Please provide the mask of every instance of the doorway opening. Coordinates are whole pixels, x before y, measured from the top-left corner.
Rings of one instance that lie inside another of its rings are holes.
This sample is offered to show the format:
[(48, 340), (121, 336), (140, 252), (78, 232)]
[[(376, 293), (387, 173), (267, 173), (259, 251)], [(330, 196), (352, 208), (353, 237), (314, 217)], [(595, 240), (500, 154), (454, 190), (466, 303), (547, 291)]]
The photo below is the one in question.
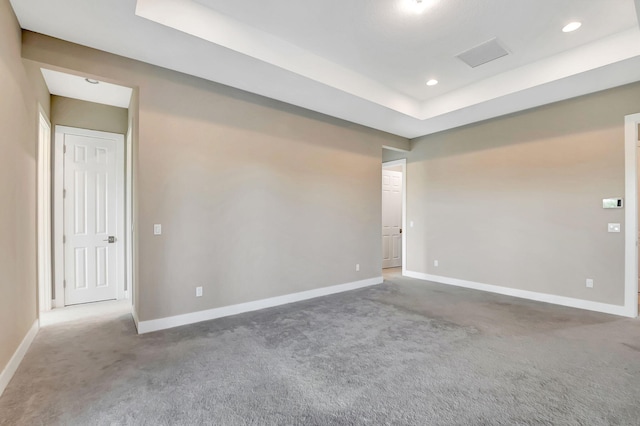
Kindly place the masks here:
[(49, 309), (55, 308), (40, 317), (41, 324), (45, 325), (83, 318), (114, 310), (132, 312), (133, 274), (133, 241), (132, 152), (134, 118), (137, 114), (132, 88), (100, 81), (93, 76), (76, 75), (42, 68), (41, 70), (51, 96), (50, 118), (53, 129), (53, 142), (49, 141), (49, 184), (50, 255), (49, 265), (52, 270), (49, 285), (44, 284), (39, 297), (49, 301)]
[(62, 216), (56, 221), (56, 269), (63, 270), (62, 281), (56, 281), (56, 306), (60, 307), (100, 301), (125, 299), (125, 246), (124, 223), (125, 219), (124, 186), (124, 175), (125, 158), (124, 135), (62, 126), (56, 126), (55, 131), (56, 160), (55, 199)]
[(382, 269), (389, 273), (395, 267), (404, 274), (406, 267), (406, 218), (406, 159), (391, 161), (382, 164)]
[(639, 290), (640, 279), (638, 266), (639, 262), (638, 244), (639, 238), (638, 228), (639, 196), (638, 191), (640, 187), (638, 183), (638, 149), (640, 137), (640, 113), (625, 116), (625, 197), (627, 201), (625, 207), (625, 282), (624, 305), (624, 315), (634, 318), (638, 317), (640, 299)]

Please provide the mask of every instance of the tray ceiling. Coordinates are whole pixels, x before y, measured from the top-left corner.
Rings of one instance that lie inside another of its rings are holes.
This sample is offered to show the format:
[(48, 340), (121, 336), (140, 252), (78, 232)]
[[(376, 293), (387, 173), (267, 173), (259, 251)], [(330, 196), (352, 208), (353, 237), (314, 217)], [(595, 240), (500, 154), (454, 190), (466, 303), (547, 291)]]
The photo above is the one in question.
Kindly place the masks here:
[[(637, 0), (487, 0), (472, 2), (465, 0), (423, 0), (420, 14), (415, 0), (324, 0), (320, 1), (270, 0), (243, 2), (220, 0), (93, 0), (11, 0), (23, 28), (214, 81), (381, 130), (411, 138), (640, 80), (640, 29), (638, 25)], [(509, 53), (473, 69), (455, 56), (494, 38)], [(563, 34), (562, 28), (571, 21), (583, 22), (580, 30)], [(439, 85), (426, 86), (428, 79), (438, 79)]]

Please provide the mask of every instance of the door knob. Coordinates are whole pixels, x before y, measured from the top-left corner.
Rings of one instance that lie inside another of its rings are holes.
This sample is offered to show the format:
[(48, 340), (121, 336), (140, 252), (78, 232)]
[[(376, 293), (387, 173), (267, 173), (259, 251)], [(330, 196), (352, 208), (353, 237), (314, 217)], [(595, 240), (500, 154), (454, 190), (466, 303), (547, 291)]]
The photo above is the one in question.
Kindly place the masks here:
[(108, 239), (102, 240), (106, 242), (107, 242), (111, 244), (111, 243), (115, 243), (116, 239), (115, 236), (109, 236)]

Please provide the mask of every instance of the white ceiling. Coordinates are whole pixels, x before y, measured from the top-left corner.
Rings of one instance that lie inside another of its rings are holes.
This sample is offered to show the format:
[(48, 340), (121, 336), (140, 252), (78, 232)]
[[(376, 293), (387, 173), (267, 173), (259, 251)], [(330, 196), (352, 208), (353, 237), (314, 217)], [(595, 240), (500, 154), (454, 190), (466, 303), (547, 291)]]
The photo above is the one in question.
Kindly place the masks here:
[(42, 73), (50, 93), (54, 95), (77, 99), (81, 100), (124, 108), (128, 108), (129, 106), (132, 93), (132, 89), (127, 87), (99, 81), (97, 85), (87, 82), (86, 77), (79, 76), (46, 69), (41, 69)]
[[(409, 138), (640, 80), (640, 29), (638, 22), (639, 0), (423, 0), (430, 5), (422, 14), (407, 10), (413, 0), (333, 0), (311, 1), (289, 0), (236, 1), (218, 0), (92, 0), (10, 0), (23, 28), (208, 79)], [(495, 36), (511, 55), (472, 69), (454, 56)], [(577, 19), (584, 25), (575, 33), (561, 33), (563, 25)], [(425, 84), (432, 77), (441, 83), (429, 88)]]
[[(233, 19), (292, 43), (303, 49), (356, 72), (417, 100), (427, 100), (501, 72), (516, 68), (631, 28), (637, 24), (633, 1), (621, 0), (564, 0), (517, 0), (442, 0), (421, 14), (407, 12), (402, 6), (408, 1), (336, 0), (308, 1), (290, 0), (249, 1), (195, 0)], [(471, 69), (456, 59), (455, 55), (497, 36), (512, 54), (507, 58), (478, 69)], [(584, 23), (584, 30), (568, 35), (561, 32), (563, 25), (577, 18)], [(427, 78), (437, 78), (442, 82), (437, 88), (426, 87)]]

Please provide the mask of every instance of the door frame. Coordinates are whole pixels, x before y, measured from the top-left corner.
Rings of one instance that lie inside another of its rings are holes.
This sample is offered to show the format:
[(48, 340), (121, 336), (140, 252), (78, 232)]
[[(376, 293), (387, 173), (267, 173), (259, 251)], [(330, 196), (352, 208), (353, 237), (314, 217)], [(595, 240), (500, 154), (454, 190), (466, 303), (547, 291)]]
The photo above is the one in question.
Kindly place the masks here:
[(625, 282), (624, 309), (624, 315), (633, 318), (638, 317), (638, 199), (638, 142), (640, 119), (640, 113), (625, 116), (625, 197), (627, 201), (625, 208)]
[[(52, 255), (51, 188), (51, 123), (46, 113), (40, 104), (38, 104), (38, 115), (37, 188), (37, 259), (38, 267), (37, 271), (38, 289), (38, 311), (42, 312), (52, 310)], [(45, 130), (43, 133), (43, 125)]]
[(117, 269), (118, 281), (116, 295), (117, 300), (126, 299), (127, 295), (125, 291), (126, 281), (125, 267), (126, 251), (126, 243), (131, 237), (130, 232), (126, 229), (125, 222), (126, 215), (125, 192), (125, 136), (121, 134), (55, 125), (54, 171), (54, 240), (55, 292), (54, 307), (59, 308), (65, 307), (64, 270), (64, 186), (64, 136), (68, 134), (73, 135), (92, 137), (101, 137), (116, 140), (116, 184), (117, 222), (116, 233), (121, 239), (122, 244), (118, 244), (117, 259)]
[[(402, 200), (402, 229), (403, 231), (401, 235), (402, 259), (401, 267), (403, 276), (406, 275), (406, 263), (407, 253), (406, 249), (407, 233), (408, 233), (406, 220), (407, 214), (406, 208), (407, 204), (406, 194), (407, 192), (406, 185), (407, 181), (406, 164), (406, 159), (400, 159), (398, 160), (390, 161), (382, 163), (382, 169), (401, 166), (402, 170), (402, 192), (401, 196)], [(380, 179), (380, 183), (382, 184), (382, 179)]]

